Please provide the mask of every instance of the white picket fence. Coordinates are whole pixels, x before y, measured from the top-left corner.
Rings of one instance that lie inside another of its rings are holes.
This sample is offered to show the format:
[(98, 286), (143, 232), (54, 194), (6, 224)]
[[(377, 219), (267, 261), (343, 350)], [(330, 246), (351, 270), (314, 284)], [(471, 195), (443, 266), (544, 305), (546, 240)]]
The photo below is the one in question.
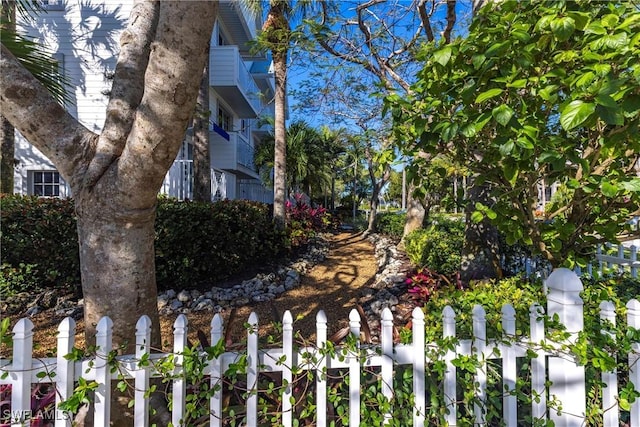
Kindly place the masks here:
[[(369, 367), (378, 369), (382, 393), (388, 400), (393, 398), (394, 371), (404, 364), (412, 370), (412, 388), (414, 396), (413, 426), (425, 425), (428, 386), (424, 368), (433, 361), (427, 356), (434, 345), (425, 343), (424, 314), (419, 308), (413, 311), (412, 344), (395, 344), (393, 338), (393, 316), (387, 308), (382, 314), (380, 346), (359, 345), (344, 351), (337, 349), (333, 355), (317, 351), (327, 346), (327, 320), (323, 311), (317, 314), (317, 338), (315, 347), (295, 348), (292, 316), (288, 311), (283, 318), (283, 347), (276, 349), (260, 349), (258, 345), (257, 316), (253, 313), (249, 319), (247, 350), (241, 353), (228, 351), (208, 362), (205, 372), (209, 376), (212, 390), (222, 379), (225, 371), (244, 354), (247, 360), (246, 383), (249, 390), (246, 400), (246, 418), (241, 425), (254, 426), (258, 424), (258, 376), (260, 372), (281, 372), (283, 386), (281, 398), (281, 426), (293, 426), (292, 387), (295, 368), (313, 371), (315, 380), (316, 426), (328, 425), (327, 369), (341, 369), (348, 374), (349, 426), (361, 426), (361, 372)], [(444, 401), (447, 409), (446, 424), (453, 426), (458, 424), (457, 372), (453, 361), (458, 355), (476, 356), (480, 362), (475, 373), (478, 401), (472, 409), (476, 425), (486, 425), (484, 403), (487, 397), (487, 359), (500, 359), (503, 394), (503, 421), (505, 426), (517, 426), (520, 405), (515, 394), (518, 358), (525, 357), (528, 349), (534, 348), (539, 357), (530, 359), (530, 395), (542, 397), (534, 400), (529, 412), (536, 419), (553, 421), (556, 426), (582, 426), (586, 410), (585, 369), (565, 354), (541, 349), (541, 343), (546, 342), (542, 307), (534, 305), (530, 312), (531, 329), (527, 340), (506, 339), (516, 335), (515, 311), (511, 305), (502, 307), (502, 327), (505, 339), (487, 339), (485, 311), (480, 305), (473, 309), (473, 339), (459, 339), (456, 349), (447, 351), (444, 360), (446, 367), (443, 384)], [(130, 378), (135, 385), (135, 426), (149, 426), (149, 399), (144, 395), (154, 374), (151, 365), (139, 363), (150, 351), (150, 320), (144, 315), (137, 323), (136, 354), (118, 357), (119, 368), (116, 373), (105, 360), (112, 349), (111, 341), (112, 321), (104, 317), (98, 324), (96, 341), (97, 353), (94, 359), (74, 362), (64, 358), (74, 346), (75, 322), (68, 317), (59, 326), (57, 358), (33, 359), (33, 325), (29, 319), (22, 319), (13, 327), (13, 360), (0, 359), (0, 384), (11, 384), (12, 425), (28, 425), (32, 383), (55, 383), (58, 403), (70, 397), (79, 378), (99, 383), (95, 393), (94, 426), (109, 426), (112, 383), (120, 374)], [(583, 303), (579, 295), (583, 285), (575, 273), (566, 269), (556, 269), (547, 280), (548, 296), (546, 312), (552, 316), (556, 314), (573, 338), (583, 327)], [(620, 412), (617, 401), (619, 372), (603, 372), (602, 426), (620, 427)], [(173, 425), (179, 426), (184, 418), (188, 383), (179, 375), (172, 380), (173, 405), (172, 410)], [(180, 315), (174, 325), (174, 353), (177, 375), (181, 372), (182, 355), (187, 345), (187, 318)], [(629, 381), (640, 391), (640, 343), (635, 342), (629, 355)], [(223, 396), (220, 390), (209, 399), (210, 426), (223, 426)], [(627, 328), (640, 329), (640, 301), (633, 299), (627, 305)], [(444, 337), (456, 337), (456, 314), (448, 306), (443, 313)], [(216, 314), (211, 321), (211, 344), (223, 339), (222, 318)], [(640, 399), (635, 399), (628, 413), (630, 427), (640, 427)], [(616, 316), (612, 302), (602, 302), (601, 317), (614, 324)], [(356, 310), (350, 314), (350, 330), (354, 337), (360, 337), (361, 323)], [(55, 427), (71, 426), (71, 418), (60, 412), (56, 418)], [(150, 354), (150, 360), (158, 360), (167, 354)], [(560, 402), (563, 411), (559, 412), (551, 402)], [(383, 418), (388, 421), (395, 415), (387, 412)]]
[[(634, 278), (638, 278), (638, 269), (640, 265), (637, 254), (638, 250), (638, 246), (632, 245), (605, 243), (607, 244), (598, 244), (596, 249), (595, 260), (583, 269), (577, 266), (575, 270), (576, 274), (581, 275), (585, 273), (589, 275), (600, 274), (598, 275), (613, 273), (628, 274)], [(549, 263), (540, 258), (535, 259), (527, 257), (519, 260), (516, 267), (517, 271), (522, 271), (527, 278), (536, 275), (540, 277), (545, 277), (551, 272), (551, 267)]]

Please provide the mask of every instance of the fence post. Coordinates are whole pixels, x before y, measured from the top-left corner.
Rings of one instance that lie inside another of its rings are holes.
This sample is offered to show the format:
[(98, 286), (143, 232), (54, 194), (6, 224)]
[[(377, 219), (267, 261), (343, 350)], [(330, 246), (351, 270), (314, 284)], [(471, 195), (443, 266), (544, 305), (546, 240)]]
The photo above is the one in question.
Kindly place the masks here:
[(282, 423), (284, 427), (291, 427), (293, 415), (292, 396), (292, 384), (293, 380), (292, 369), (294, 361), (293, 360), (293, 318), (290, 311), (286, 310), (283, 317), (282, 327), (283, 329), (283, 353), (284, 359), (282, 369), (282, 381), (283, 385), (282, 400)]
[(326, 427), (327, 421), (327, 383), (326, 378), (327, 356), (326, 352), (327, 340), (327, 317), (323, 310), (319, 310), (316, 316), (316, 344), (319, 352), (319, 356), (316, 369), (316, 404), (318, 409), (316, 412), (318, 427)]
[(421, 307), (415, 307), (412, 312), (412, 320), (413, 352), (414, 359), (413, 362), (413, 387), (415, 398), (413, 416), (413, 426), (420, 426), (424, 424), (426, 411), (425, 394), (425, 361), (426, 357), (425, 338), (425, 326), (424, 313)]
[[(629, 370), (629, 381), (633, 384), (636, 391), (640, 389), (640, 342), (633, 342), (628, 356)], [(627, 327), (629, 328), (640, 329), (640, 302), (636, 298), (627, 303)], [(630, 425), (635, 426), (640, 426), (640, 399), (637, 399), (632, 403), (630, 413)]]
[(11, 397), (11, 426), (21, 426), (31, 418), (31, 387), (32, 365), (33, 333), (33, 323), (28, 318), (23, 318), (18, 321), (13, 329), (13, 359), (11, 369), (12, 384)]
[[(382, 354), (381, 371), (382, 393), (390, 402), (393, 397), (393, 340), (393, 315), (391, 311), (388, 307), (385, 307), (382, 313), (381, 328), (381, 346)], [(384, 419), (383, 424), (387, 425), (391, 422), (392, 416), (391, 411), (384, 413)]]
[(135, 352), (136, 370), (134, 374), (135, 387), (134, 398), (135, 407), (134, 412), (135, 426), (149, 426), (149, 397), (146, 392), (149, 390), (150, 376), (150, 368), (148, 362), (143, 363), (142, 360), (150, 355), (151, 347), (150, 348), (151, 330), (151, 319), (146, 315), (142, 315), (139, 319), (136, 325), (136, 339)]
[[(455, 425), (457, 421), (456, 371), (456, 367), (453, 363), (453, 359), (457, 356), (455, 350), (447, 350), (445, 357), (446, 369), (444, 376), (444, 400), (447, 410), (445, 417), (445, 421), (450, 425)], [(454, 340), (456, 335), (455, 312), (448, 304), (443, 310), (443, 338)]]
[(360, 427), (360, 383), (361, 385), (360, 371), (361, 367), (360, 362), (360, 335), (361, 319), (356, 309), (352, 309), (349, 315), (349, 323), (350, 331), (355, 340), (356, 349), (350, 350), (347, 357), (349, 368), (349, 426)]
[(95, 391), (94, 412), (94, 426), (99, 427), (107, 427), (110, 423), (111, 399), (111, 368), (109, 365), (109, 356), (112, 350), (112, 337), (113, 321), (108, 317), (102, 317), (98, 323), (96, 329), (96, 338), (95, 375), (98, 386)]
[[(220, 427), (222, 424), (222, 405), (224, 382), (223, 384), (222, 363), (222, 355), (218, 355), (210, 361), (211, 370), (210, 387), (214, 392), (210, 399), (210, 427)], [(212, 319), (211, 324), (211, 346), (217, 346), (223, 338), (223, 320), (220, 314), (216, 313)]]
[[(585, 371), (583, 366), (578, 366), (575, 361), (569, 360), (565, 357), (549, 357), (548, 364), (549, 379), (552, 383), (549, 389), (550, 397), (556, 397), (561, 403), (562, 407), (561, 411), (551, 410), (550, 417), (557, 427), (572, 427), (583, 426), (586, 410)], [(557, 315), (560, 322), (571, 335), (569, 341), (575, 340), (578, 334), (583, 328), (583, 302), (579, 294), (583, 289), (582, 283), (576, 274), (567, 268), (558, 268), (553, 271), (546, 281), (548, 291), (547, 306), (547, 312), (550, 317)]]
[(72, 350), (74, 345), (76, 322), (71, 318), (67, 316), (60, 324), (58, 328), (56, 368), (56, 414), (55, 427), (67, 427), (71, 426), (71, 414), (61, 411), (57, 409), (60, 403), (66, 400), (73, 394), (74, 382), (74, 362), (65, 358)]

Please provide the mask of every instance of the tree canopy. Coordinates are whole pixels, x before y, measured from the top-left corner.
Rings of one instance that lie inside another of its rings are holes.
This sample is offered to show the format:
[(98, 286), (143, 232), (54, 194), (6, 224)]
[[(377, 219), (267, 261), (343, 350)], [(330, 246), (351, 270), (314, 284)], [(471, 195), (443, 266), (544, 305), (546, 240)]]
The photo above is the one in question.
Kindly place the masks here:
[[(419, 55), (425, 63), (409, 96), (391, 95), (387, 100), (404, 153), (419, 161), (418, 150), (433, 154), (445, 151), (490, 186), (494, 203), (490, 206), (477, 204), (474, 220), (489, 218), (505, 234), (508, 243), (522, 242), (556, 265), (578, 261), (599, 241), (614, 241), (626, 230), (629, 217), (640, 213), (640, 181), (634, 169), (640, 152), (640, 11), (632, 2), (557, 1), (543, 2), (508, 1), (487, 3), (473, 22), (466, 37), (457, 39), (450, 44), (428, 43)], [(536, 214), (539, 190), (543, 183), (557, 183), (562, 190), (540, 218)]]

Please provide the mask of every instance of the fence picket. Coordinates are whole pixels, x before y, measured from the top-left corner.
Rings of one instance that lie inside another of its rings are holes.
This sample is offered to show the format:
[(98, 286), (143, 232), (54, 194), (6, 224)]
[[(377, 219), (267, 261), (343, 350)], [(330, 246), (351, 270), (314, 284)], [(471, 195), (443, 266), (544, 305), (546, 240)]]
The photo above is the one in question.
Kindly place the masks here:
[(360, 348), (360, 316), (356, 309), (352, 309), (349, 315), (349, 320), (350, 332), (355, 340), (356, 349), (350, 350), (347, 357), (349, 368), (349, 426), (358, 427), (360, 423), (360, 356), (359, 352)]
[(420, 307), (415, 307), (412, 312), (413, 358), (413, 386), (415, 398), (413, 412), (413, 426), (423, 426), (426, 412), (425, 395), (425, 340), (425, 328), (424, 313)]
[[(634, 342), (628, 356), (629, 366), (629, 381), (633, 384), (636, 391), (640, 390), (640, 342)], [(640, 330), (640, 300), (634, 299), (627, 303), (627, 326), (636, 330)], [(630, 413), (630, 425), (634, 427), (640, 426), (640, 399), (636, 398), (634, 402), (631, 404)]]
[[(456, 352), (452, 350), (447, 350), (445, 357), (446, 369), (444, 376), (444, 400), (447, 412), (445, 418), (448, 425), (456, 425), (457, 421), (457, 392), (456, 367), (452, 362), (456, 355)], [(443, 310), (443, 338), (455, 338), (456, 333), (455, 312), (448, 304)]]
[(252, 312), (249, 317), (248, 321), (249, 325), (247, 347), (247, 399), (246, 403), (247, 407), (247, 427), (257, 427), (258, 396), (257, 392), (258, 384), (258, 362), (259, 358), (258, 339), (258, 317), (256, 313)]
[[(210, 387), (214, 392), (210, 399), (210, 427), (222, 427), (222, 398), (223, 389), (222, 356), (211, 359), (210, 364), (211, 373), (210, 382)], [(211, 323), (211, 345), (216, 346), (223, 338), (223, 320), (220, 314), (216, 313), (213, 317)]]
[(293, 410), (292, 405), (292, 384), (293, 378), (292, 374), (293, 358), (293, 319), (290, 311), (286, 310), (283, 317), (283, 321), (282, 325), (283, 329), (283, 351), (282, 374), (283, 391), (282, 396), (282, 422), (284, 427), (291, 427), (292, 423), (292, 414)]
[[(548, 375), (551, 382), (549, 389), (550, 396), (559, 399), (562, 403), (562, 411), (551, 411), (550, 418), (554, 423), (556, 427), (575, 427), (582, 426), (586, 410), (585, 368), (566, 357), (548, 357)], [(579, 294), (583, 289), (581, 281), (574, 272), (565, 268), (557, 268), (547, 279), (546, 284), (549, 290), (547, 300), (547, 312), (550, 317), (557, 316), (560, 322), (570, 335), (568, 342), (576, 340), (579, 331), (583, 330), (584, 325), (583, 312), (583, 302)]]
[(13, 329), (13, 364), (10, 375), (12, 379), (11, 402), (11, 426), (23, 426), (25, 422), (29, 422), (31, 407), (31, 377), (32, 361), (33, 339), (33, 324), (30, 319), (25, 318), (18, 321)]
[[(72, 395), (74, 387), (74, 362), (65, 358), (73, 349), (74, 343), (76, 324), (73, 318), (67, 317), (60, 324), (58, 328), (57, 344), (56, 371), (55, 381), (56, 383), (56, 408), (58, 408), (59, 404), (67, 399)], [(71, 427), (71, 416), (56, 409), (55, 427)]]
[(631, 267), (630, 272), (632, 277), (634, 278), (638, 278), (638, 264), (637, 251), (637, 247), (635, 246), (631, 246), (630, 249), (630, 253)]
[[(603, 420), (604, 426), (619, 426), (618, 404), (617, 400), (618, 396), (618, 392), (617, 369), (614, 368), (612, 371), (602, 372), (601, 377), (602, 381), (605, 385), (602, 391), (602, 400)], [(609, 301), (602, 301), (599, 306), (600, 310), (600, 317), (603, 323), (609, 322), (611, 326), (615, 326), (616, 322), (616, 318), (615, 307), (613, 303)], [(615, 340), (615, 336), (610, 331), (608, 325), (602, 325), (602, 333), (608, 335)]]
[[(534, 420), (543, 420), (546, 418), (547, 406), (547, 389), (545, 384), (546, 380), (546, 356), (540, 348), (537, 356), (531, 360), (531, 380), (532, 416)], [(538, 304), (533, 304), (530, 309), (530, 338), (532, 345), (539, 347), (544, 342), (545, 334), (543, 317), (544, 313), (543, 307)]]
[[(382, 313), (381, 322), (381, 345), (382, 355), (381, 370), (382, 392), (383, 396), (390, 401), (393, 396), (393, 315), (391, 311), (388, 307), (385, 307)], [(384, 414), (384, 425), (388, 425), (391, 420), (392, 414), (390, 411)]]
[(98, 323), (96, 327), (96, 344), (95, 375), (98, 386), (95, 391), (94, 412), (94, 425), (97, 427), (106, 427), (110, 425), (111, 382), (110, 367), (108, 361), (109, 355), (112, 350), (112, 333), (113, 323), (111, 319), (107, 317), (103, 317)]
[(474, 408), (475, 424), (481, 426), (485, 425), (486, 390), (487, 386), (486, 355), (486, 313), (483, 307), (479, 305), (475, 305), (473, 309), (473, 343), (472, 345), (473, 353), (477, 358), (479, 365), (476, 371), (475, 379), (478, 389), (476, 395), (478, 401), (474, 403)]
[[(327, 421), (327, 417), (326, 410), (322, 409), (327, 407), (327, 384), (326, 379), (327, 359), (327, 355), (320, 355), (316, 368), (316, 403), (318, 410), (316, 413), (318, 427), (326, 427)], [(323, 310), (319, 310), (316, 316), (316, 344), (318, 349), (322, 350), (326, 350), (327, 342), (327, 317)]]
[(502, 326), (506, 339), (502, 346), (503, 372), (503, 387), (505, 392), (505, 396), (503, 400), (503, 415), (506, 426), (513, 427), (517, 427), (517, 398), (515, 394), (517, 373), (515, 349), (513, 343), (516, 333), (516, 315), (514, 307), (509, 304), (502, 306)]
[[(150, 371), (149, 366), (145, 366), (138, 363), (136, 367), (135, 376), (135, 387), (134, 400), (135, 404), (134, 413), (134, 425), (141, 426), (147, 427), (149, 424), (149, 399), (146, 393), (149, 389), (150, 375)], [(141, 316), (136, 325), (135, 360), (139, 362), (144, 356), (150, 354), (151, 322), (149, 316)]]
[[(182, 426), (184, 421), (185, 411), (186, 387), (185, 374), (176, 369), (176, 377), (173, 381), (172, 404), (172, 422), (174, 426)], [(175, 366), (182, 368), (184, 361), (184, 352), (187, 347), (188, 319), (184, 314), (180, 314), (176, 319), (174, 323), (174, 345), (173, 349)]]

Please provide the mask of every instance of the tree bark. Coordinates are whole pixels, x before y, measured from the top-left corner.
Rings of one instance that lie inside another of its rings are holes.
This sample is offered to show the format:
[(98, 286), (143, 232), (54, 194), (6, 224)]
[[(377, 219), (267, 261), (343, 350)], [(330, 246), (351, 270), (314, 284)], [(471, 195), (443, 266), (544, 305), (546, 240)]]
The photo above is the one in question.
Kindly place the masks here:
[(466, 208), (466, 216), (465, 239), (462, 252), (461, 279), (464, 283), (468, 283), (472, 280), (478, 280), (502, 277), (499, 260), (499, 252), (498, 231), (486, 218), (477, 224), (471, 220), (471, 215), (475, 210), (475, 203), (480, 202), (487, 206), (491, 205), (490, 189), (488, 185), (478, 185), (474, 183), (468, 191), (469, 197)]
[[(199, 201), (211, 201), (212, 197), (211, 190), (211, 169), (210, 146), (209, 120), (210, 114), (209, 91), (209, 64), (207, 60), (204, 68), (201, 81), (193, 123), (193, 170), (194, 178), (193, 199)], [(207, 47), (207, 52), (210, 52), (210, 40)]]
[[(14, 128), (8, 120), (4, 116), (0, 115), (0, 193), (12, 194), (14, 190), (15, 142), (15, 133)], [(1, 31), (15, 32), (15, 5), (14, 1), (2, 0), (1, 5), (1, 16), (2, 26)]]
[(12, 194), (14, 190), (14, 178), (15, 156), (15, 135), (14, 128), (8, 120), (4, 116), (0, 116), (0, 141), (1, 146), (0, 151), (0, 193)]
[(83, 295), (85, 299), (85, 333), (88, 343), (92, 342), (97, 320), (104, 316), (110, 316), (114, 323), (113, 343), (128, 352), (134, 351), (135, 325), (140, 314), (150, 315), (154, 326), (152, 345), (161, 344), (156, 297), (155, 269), (153, 244), (155, 209), (160, 186), (181, 145), (189, 118), (195, 106), (197, 92), (207, 54), (206, 44), (211, 35), (215, 14), (210, 2), (184, 2), (180, 1), (136, 2), (129, 26), (122, 39), (122, 55), (130, 60), (119, 59), (122, 75), (116, 70), (114, 88), (123, 88), (122, 96), (113, 95), (109, 105), (123, 105), (129, 112), (109, 107), (103, 133), (99, 136), (83, 127), (56, 102), (46, 90), (17, 61), (3, 46), (0, 58), (0, 107), (9, 120), (28, 140), (48, 157), (71, 186), (76, 201)]

